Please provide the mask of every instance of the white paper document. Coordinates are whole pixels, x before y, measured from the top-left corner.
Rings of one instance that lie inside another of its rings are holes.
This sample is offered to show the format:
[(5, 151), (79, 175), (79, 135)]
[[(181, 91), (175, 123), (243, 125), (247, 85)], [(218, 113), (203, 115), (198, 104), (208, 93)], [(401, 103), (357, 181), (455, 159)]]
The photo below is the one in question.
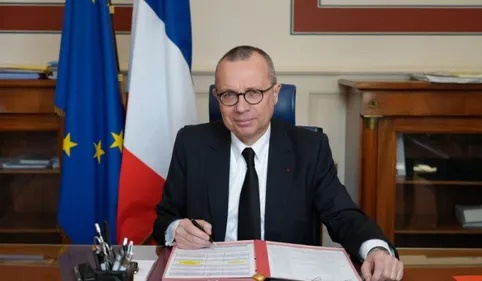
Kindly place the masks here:
[(436, 72), (434, 73), (414, 73), (411, 75), (415, 80), (432, 82), (433, 83), (446, 83), (469, 84), (478, 84), (482, 83), (482, 74), (478, 73), (470, 74), (471, 73), (465, 74), (461, 73), (461, 74), (456, 73), (444, 72)]
[(312, 281), (362, 281), (346, 252), (341, 248), (334, 248), (318, 247), (275, 242), (255, 240), (251, 241), (220, 242), (215, 246), (205, 249), (187, 250), (176, 248), (172, 251), (162, 280), (173, 281), (180, 281), (188, 279), (195, 280), (211, 280), (215, 278), (227, 278), (231, 280), (253, 280), (253, 275), (258, 274), (268, 278), (289, 280)]
[(213, 246), (209, 248), (196, 250), (192, 250), (176, 249), (171, 258), (166, 270), (165, 278), (210, 278), (233, 277), (249, 277), (254, 275), (255, 271), (254, 243), (242, 244), (228, 244), (218, 243), (217, 246)]
[(335, 281), (359, 281), (361, 280), (349, 261), (344, 251), (339, 251), (331, 249), (324, 250), (307, 247), (295, 247), (274, 243), (266, 242), (267, 248), (269, 264), (272, 278), (288, 279), (293, 280), (304, 280)]

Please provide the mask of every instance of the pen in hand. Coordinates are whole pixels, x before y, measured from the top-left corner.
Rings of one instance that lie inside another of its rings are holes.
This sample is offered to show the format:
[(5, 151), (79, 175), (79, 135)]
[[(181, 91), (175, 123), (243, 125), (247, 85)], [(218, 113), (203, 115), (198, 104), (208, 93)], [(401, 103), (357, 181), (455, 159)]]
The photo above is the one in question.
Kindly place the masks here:
[[(202, 231), (205, 232), (201, 225), (194, 219), (190, 219), (190, 220), (193, 224), (195, 226)], [(209, 236), (209, 240), (215, 247), (216, 245), (216, 244), (212, 238), (213, 237)]]

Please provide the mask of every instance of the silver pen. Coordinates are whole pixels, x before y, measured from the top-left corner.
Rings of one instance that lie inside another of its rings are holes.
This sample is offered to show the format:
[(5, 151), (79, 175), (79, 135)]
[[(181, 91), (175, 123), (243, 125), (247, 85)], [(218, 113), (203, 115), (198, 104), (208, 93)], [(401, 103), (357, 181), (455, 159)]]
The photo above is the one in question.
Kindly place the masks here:
[(112, 268), (113, 271), (118, 271), (120, 267), (122, 259), (123, 259), (123, 255), (122, 253), (118, 253), (120, 254), (116, 255), (115, 261)]
[(75, 266), (74, 267), (74, 273), (77, 281), (82, 281), (82, 277), (80, 273), (77, 265)]
[(125, 256), (127, 257), (123, 260), (122, 265), (119, 269), (121, 271), (126, 271), (128, 267), (129, 267), (133, 257), (133, 254), (134, 253), (130, 252)]

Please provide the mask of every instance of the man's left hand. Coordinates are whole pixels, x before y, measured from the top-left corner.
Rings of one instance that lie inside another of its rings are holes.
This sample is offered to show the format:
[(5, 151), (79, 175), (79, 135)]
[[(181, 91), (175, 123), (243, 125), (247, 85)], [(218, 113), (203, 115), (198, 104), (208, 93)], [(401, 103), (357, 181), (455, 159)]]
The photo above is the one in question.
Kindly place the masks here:
[(375, 249), (370, 251), (366, 259), (362, 265), (361, 269), (364, 280), (369, 281), (398, 281), (402, 279), (403, 275), (403, 263), (383, 250), (379, 249)]

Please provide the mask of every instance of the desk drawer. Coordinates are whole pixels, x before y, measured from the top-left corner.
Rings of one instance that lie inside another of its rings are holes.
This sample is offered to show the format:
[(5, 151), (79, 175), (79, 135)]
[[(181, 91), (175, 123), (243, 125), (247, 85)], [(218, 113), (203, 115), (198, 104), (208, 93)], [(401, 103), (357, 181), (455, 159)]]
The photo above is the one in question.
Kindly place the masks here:
[(55, 93), (54, 89), (45, 87), (46, 88), (0, 88), (0, 114), (11, 113), (54, 113), (54, 101)]
[(482, 116), (482, 91), (385, 91), (367, 91), (363, 93), (361, 108), (362, 115), (391, 116)]

